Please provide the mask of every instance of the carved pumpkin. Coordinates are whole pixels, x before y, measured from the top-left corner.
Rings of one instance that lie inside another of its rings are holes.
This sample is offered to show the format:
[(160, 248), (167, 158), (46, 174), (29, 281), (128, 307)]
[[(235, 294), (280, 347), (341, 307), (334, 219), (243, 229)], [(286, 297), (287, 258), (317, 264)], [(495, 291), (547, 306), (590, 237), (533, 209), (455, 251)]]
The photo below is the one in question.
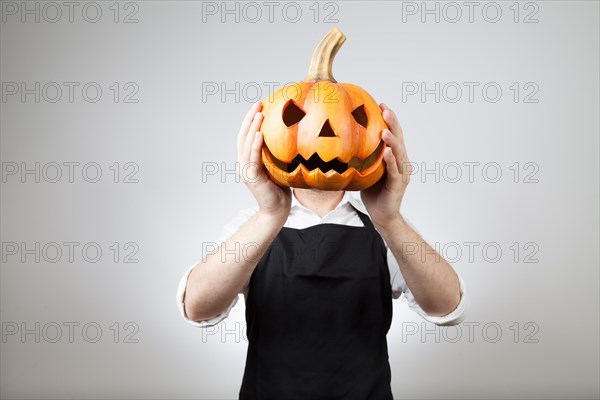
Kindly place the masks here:
[(340, 29), (334, 28), (323, 39), (314, 51), (308, 74), (304, 81), (280, 88), (263, 102), (263, 120), (260, 130), (264, 137), (262, 159), (267, 173), (274, 182), (282, 186), (328, 190), (345, 190), (356, 191), (366, 189), (378, 181), (384, 173), (383, 153), (386, 146), (381, 138), (382, 130), (387, 128), (378, 105), (368, 93), (359, 87), (348, 83), (337, 83), (332, 74), (332, 62), (337, 52), (346, 39)]

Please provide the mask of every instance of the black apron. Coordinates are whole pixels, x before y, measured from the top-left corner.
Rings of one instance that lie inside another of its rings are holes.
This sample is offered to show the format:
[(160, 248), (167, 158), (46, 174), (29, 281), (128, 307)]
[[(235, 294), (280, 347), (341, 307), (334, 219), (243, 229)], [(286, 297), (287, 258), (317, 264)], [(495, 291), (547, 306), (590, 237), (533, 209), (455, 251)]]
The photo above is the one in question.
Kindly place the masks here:
[(301, 229), (283, 227), (259, 262), (251, 277), (246, 302), (247, 335), (249, 342), (244, 374), (239, 394), (239, 400), (392, 400), (391, 377), (386, 337), (392, 318), (392, 296), (385, 244), (367, 215), (355, 209), (365, 227), (325, 223)]

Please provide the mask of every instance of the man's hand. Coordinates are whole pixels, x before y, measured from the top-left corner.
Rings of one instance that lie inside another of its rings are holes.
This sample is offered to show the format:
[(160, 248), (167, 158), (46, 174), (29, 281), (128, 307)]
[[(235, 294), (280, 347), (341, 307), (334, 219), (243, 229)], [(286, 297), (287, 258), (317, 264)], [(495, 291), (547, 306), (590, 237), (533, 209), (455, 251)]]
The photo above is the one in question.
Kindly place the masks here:
[(382, 138), (387, 147), (384, 152), (384, 161), (387, 169), (383, 178), (374, 185), (365, 190), (361, 191), (361, 198), (366, 207), (373, 222), (377, 227), (384, 228), (402, 219), (399, 209), (412, 172), (412, 166), (409, 162), (404, 142), (403, 132), (395, 115), (385, 104), (381, 103), (380, 107), (383, 113), (383, 117), (389, 128), (382, 131)]
[(283, 188), (271, 181), (264, 170), (261, 152), (263, 141), (263, 137), (259, 130), (263, 119), (261, 102), (256, 102), (247, 114), (241, 126), (237, 140), (237, 163), (238, 173), (257, 201), (259, 206), (259, 215), (263, 216), (284, 224), (291, 209), (291, 189)]

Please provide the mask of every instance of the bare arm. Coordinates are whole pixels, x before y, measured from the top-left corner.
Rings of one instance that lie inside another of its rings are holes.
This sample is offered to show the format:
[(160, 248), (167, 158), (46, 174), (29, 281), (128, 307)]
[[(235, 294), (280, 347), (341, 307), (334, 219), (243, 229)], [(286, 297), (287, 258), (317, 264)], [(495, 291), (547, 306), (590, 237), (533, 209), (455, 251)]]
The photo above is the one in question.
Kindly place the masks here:
[(261, 105), (260, 101), (252, 107), (244, 119), (237, 138), (237, 169), (244, 182), (256, 199), (259, 206), (258, 212), (223, 243), (221, 243), (216, 252), (194, 266), (189, 275), (185, 291), (184, 304), (185, 313), (189, 319), (196, 321), (209, 319), (223, 312), (243, 288), (263, 255), (287, 219), (291, 205), (291, 189), (277, 186), (266, 176), (261, 159), (262, 135), (258, 130), (262, 122)]
[(361, 197), (368, 210), (373, 222), (390, 248), (398, 263), (407, 285), (414, 296), (415, 300), (426, 313), (432, 316), (440, 316), (447, 315), (457, 307), (460, 301), (460, 286), (458, 277), (451, 266), (405, 222), (400, 213), (400, 206), (412, 172), (412, 166), (409, 161), (404, 142), (403, 132), (395, 114), (386, 105), (380, 104), (383, 116), (389, 128), (382, 131), (382, 139), (387, 146), (384, 153), (386, 168), (385, 177), (371, 187), (361, 192)]
[(241, 291), (249, 279), (259, 261), (281, 228), (283, 222), (262, 213), (258, 212), (241, 226), (237, 232), (220, 245), (216, 251), (195, 265), (188, 278), (184, 301), (186, 316), (195, 321), (208, 320), (221, 313)]
[(416, 301), (425, 312), (432, 316), (443, 316), (448, 314), (456, 308), (460, 301), (460, 289), (458, 277), (453, 269), (446, 260), (442, 257), (404, 221), (399, 213), (397, 217), (384, 225), (376, 226), (398, 262), (402, 274)]

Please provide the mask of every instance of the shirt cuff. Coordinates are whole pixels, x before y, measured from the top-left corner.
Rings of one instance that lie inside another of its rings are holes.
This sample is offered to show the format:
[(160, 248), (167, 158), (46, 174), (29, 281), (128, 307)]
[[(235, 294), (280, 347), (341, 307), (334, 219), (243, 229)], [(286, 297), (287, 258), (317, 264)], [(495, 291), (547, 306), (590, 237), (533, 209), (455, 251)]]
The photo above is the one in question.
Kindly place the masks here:
[(417, 303), (409, 290), (405, 294), (409, 307), (420, 315), (427, 321), (437, 325), (457, 325), (464, 321), (467, 309), (466, 290), (465, 284), (461, 276), (457, 273), (458, 281), (459, 279), (460, 295), (460, 301), (456, 308), (448, 314), (443, 316), (433, 316), (426, 313)]
[(238, 300), (238, 296), (235, 297), (227, 309), (211, 319), (199, 321), (195, 321), (188, 318), (185, 312), (184, 303), (184, 299), (187, 282), (189, 275), (191, 271), (195, 265), (187, 270), (184, 274), (180, 281), (178, 286), (176, 298), (178, 306), (180, 313), (184, 320), (194, 326), (201, 328), (209, 327), (213, 326), (217, 324), (226, 318), (229, 314), (231, 310), (236, 304)]

